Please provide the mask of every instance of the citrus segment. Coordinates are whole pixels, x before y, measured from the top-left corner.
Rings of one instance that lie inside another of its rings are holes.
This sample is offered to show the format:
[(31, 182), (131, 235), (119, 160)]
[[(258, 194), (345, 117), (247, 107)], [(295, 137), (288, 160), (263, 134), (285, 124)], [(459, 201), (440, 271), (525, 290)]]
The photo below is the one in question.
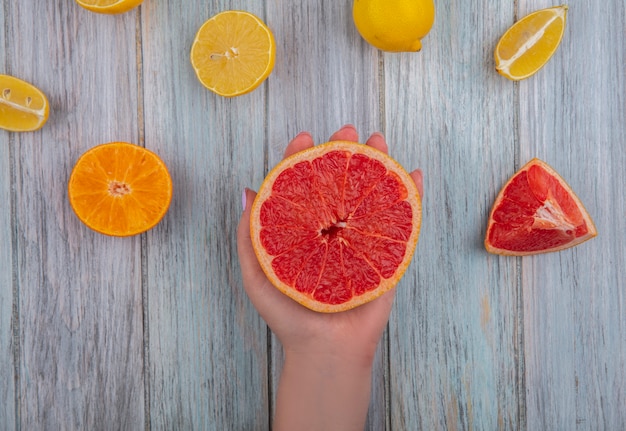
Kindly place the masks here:
[(49, 103), (47, 98), (44, 93), (29, 83), (9, 75), (0, 75), (0, 128), (16, 132), (33, 131), (42, 127), (47, 121), (49, 114)]
[(69, 180), (68, 193), (71, 206), (80, 220), (95, 231), (112, 236), (128, 236), (142, 233), (156, 225), (167, 212), (172, 196), (172, 181), (164, 163), (156, 154), (140, 146), (121, 142), (113, 142), (94, 147), (82, 155), (76, 163)]
[(200, 28), (197, 33), (191, 49), (191, 62), (198, 78), (202, 84), (210, 90), (222, 96), (232, 97), (248, 93), (256, 88), (269, 76), (273, 69), (275, 60), (275, 41), (271, 30), (257, 17), (249, 12), (241, 11), (224, 11), (207, 20)]
[(510, 255), (526, 255), (556, 251), (574, 246), (597, 235), (593, 221), (580, 201), (568, 185), (550, 166), (538, 159), (533, 159), (518, 171), (504, 186), (495, 200), (489, 219), (485, 244), (486, 249), (491, 253)]
[(346, 310), (368, 302), (394, 287), (410, 263), (418, 238), (421, 220), (421, 202), (415, 183), (402, 167), (386, 154), (366, 145), (343, 141), (334, 141), (299, 152), (279, 163), (266, 177), (252, 206), (251, 219), (251, 234), (254, 250), (267, 277), (279, 290), (310, 309), (322, 312), (334, 312)]
[(384, 51), (395, 52), (411, 52), (420, 51), (422, 46), (421, 39), (427, 35), (433, 26), (435, 15), (435, 6), (433, 0), (355, 0), (353, 4), (353, 20), (358, 31), (365, 40), (373, 46)]
[(141, 4), (144, 0), (76, 0), (77, 3), (84, 8), (96, 13), (109, 14), (116, 14), (126, 12), (136, 7)]
[(512, 80), (522, 80), (534, 74), (548, 62), (560, 44), (564, 32), (568, 7), (564, 5), (536, 11), (524, 17), (509, 28), (500, 39), (495, 49), (495, 55), (496, 70), (502, 75)]

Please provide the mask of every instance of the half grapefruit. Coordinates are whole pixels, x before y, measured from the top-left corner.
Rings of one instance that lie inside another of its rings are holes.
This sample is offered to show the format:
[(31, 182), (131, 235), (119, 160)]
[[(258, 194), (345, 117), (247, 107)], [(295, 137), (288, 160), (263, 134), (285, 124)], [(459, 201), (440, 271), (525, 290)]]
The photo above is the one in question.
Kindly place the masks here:
[(418, 239), (421, 221), (421, 200), (415, 183), (406, 171), (388, 155), (367, 145), (344, 141), (332, 141), (297, 153), (285, 159), (270, 172), (261, 186), (251, 210), (251, 237), (255, 252), (261, 266), (268, 278), (280, 291), (306, 307), (319, 312), (335, 312), (347, 310), (371, 301), (394, 287), (409, 265)]
[(519, 256), (558, 251), (577, 245), (597, 235), (597, 231), (591, 218), (581, 202), (566, 182), (547, 163), (535, 158), (522, 167), (505, 185), (496, 198), (489, 218), (485, 242), (485, 247), (490, 253)]

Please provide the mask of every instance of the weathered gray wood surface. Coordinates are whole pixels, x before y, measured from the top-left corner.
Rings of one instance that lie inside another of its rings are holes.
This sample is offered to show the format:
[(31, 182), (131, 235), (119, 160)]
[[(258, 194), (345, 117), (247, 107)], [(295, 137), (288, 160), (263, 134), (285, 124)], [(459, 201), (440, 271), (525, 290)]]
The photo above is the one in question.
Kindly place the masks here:
[[(415, 259), (398, 287), (396, 303), (375, 363), (373, 396), (367, 426), (368, 430), (463, 429), (626, 429), (626, 254), (624, 249), (626, 162), (626, 6), (622, 0), (571, 2), (563, 44), (545, 68), (528, 80), (514, 84), (496, 74), (491, 53), (500, 35), (517, 17), (552, 4), (539, 1), (437, 1), (436, 23), (419, 54), (383, 54), (362, 41), (352, 24), (350, 2), (161, 1), (146, 0), (140, 8), (120, 16), (101, 16), (82, 9), (71, 1), (5, 1), (0, 9), (0, 71), (32, 82), (48, 94), (52, 105), (49, 123), (37, 133), (0, 133), (0, 429), (269, 429), (282, 355), (279, 343), (268, 331), (243, 292), (234, 239), (243, 186), (258, 188), (267, 170), (281, 159), (286, 142), (301, 130), (310, 130), (318, 143), (347, 122), (357, 126), (363, 139), (377, 129), (387, 133), (391, 154), (409, 169), (421, 166), (426, 177), (422, 232)], [(168, 165), (175, 185), (171, 210), (156, 228), (136, 238), (109, 238), (90, 231), (77, 220), (67, 202), (66, 182), (74, 162), (88, 147), (114, 140), (134, 142), (156, 151)], [(488, 212), (498, 190), (516, 168), (534, 156), (547, 161), (570, 183), (597, 223), (598, 237), (576, 248), (555, 254), (508, 259), (487, 254), (482, 245)], [(223, 9), (246, 9), (262, 17), (273, 30), (277, 41), (277, 62), (270, 79), (252, 94), (224, 100), (205, 90), (196, 79), (187, 56), (197, 29), (206, 18)]]
[[(556, 254), (522, 260), (522, 269), (526, 395), (528, 429), (626, 429), (626, 248), (624, 244), (626, 236), (626, 68), (626, 2), (584, 2), (570, 4), (568, 27), (559, 53), (536, 78), (520, 85), (519, 133), (520, 155), (523, 160), (537, 156), (549, 162), (564, 177), (585, 203), (598, 228), (598, 237), (582, 247)], [(526, 13), (536, 7), (536, 2), (520, 2), (520, 13)]]
[[(14, 358), (12, 338), (13, 334), (12, 320), (13, 316), (13, 266), (12, 227), (11, 192), (11, 147), (13, 140), (10, 135), (3, 132), (0, 138), (0, 206), (0, 267), (3, 267), (0, 271), (0, 429), (15, 429), (15, 401)], [(7, 57), (3, 54), (0, 58), (0, 73), (7, 72)], [(6, 47), (4, 31), (0, 35), (0, 47)], [(0, 11), (0, 22), (5, 23), (4, 7)]]

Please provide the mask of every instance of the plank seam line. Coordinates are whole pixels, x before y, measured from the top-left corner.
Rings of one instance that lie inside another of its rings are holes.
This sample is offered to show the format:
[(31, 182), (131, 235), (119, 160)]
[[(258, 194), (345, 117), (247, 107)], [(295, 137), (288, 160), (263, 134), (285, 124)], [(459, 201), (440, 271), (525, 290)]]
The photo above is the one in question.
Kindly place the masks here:
[(386, 91), (385, 84), (385, 74), (384, 55), (382, 51), (378, 50), (378, 69), (379, 91), (379, 116), (380, 114), (379, 122), (381, 131), (385, 137), (386, 135), (386, 120), (385, 91)]
[[(267, 388), (267, 429), (272, 431), (272, 421), (274, 406), (273, 374), (272, 337), (272, 333), (268, 325), (266, 328), (266, 340), (267, 376), (266, 382)], [(267, 80), (264, 86), (264, 114), (263, 119), (264, 125), (263, 154), (263, 176), (267, 175), (269, 168), (269, 146), (270, 126), (269, 122), (270, 104), (270, 87)], [(269, 8), (267, 0), (264, 4), (264, 16), (265, 22), (268, 22)]]
[[(10, 195), (10, 219), (12, 227), (11, 230), (11, 277), (12, 287), (11, 346), (13, 353), (13, 379), (14, 385), (13, 389), (14, 405), (14, 425), (16, 431), (21, 430), (21, 422), (20, 418), (21, 414), (20, 391), (21, 380), (20, 375), (20, 363), (21, 349), (20, 334), (21, 330), (20, 323), (19, 279), (18, 274), (19, 269), (18, 260), (18, 234), (17, 211), (17, 196), (16, 163), (15, 147), (18, 140), (16, 133), (10, 132), (8, 139)], [(11, 37), (10, 24), (4, 27), (5, 71), (8, 75), (12, 75), (12, 52), (10, 43)], [(11, 15), (11, 2), (4, 2), (3, 7), (3, 12), (6, 20)]]
[(525, 366), (525, 351), (524, 347), (525, 343), (524, 332), (524, 304), (523, 281), (523, 272), (522, 257), (517, 257), (516, 261), (517, 277), (516, 283), (517, 287), (517, 308), (518, 312), (517, 321), (517, 344), (515, 347), (518, 351), (516, 369), (517, 376), (516, 377), (517, 385), (518, 429), (523, 430), (527, 430), (526, 417), (526, 397)]
[[(391, 362), (390, 358), (391, 346), (390, 326), (388, 321), (385, 329), (386, 335), (384, 339), (383, 362), (383, 398), (386, 411), (385, 418), (385, 430), (392, 430), (392, 422), (391, 422), (393, 403), (391, 401)], [(387, 132), (386, 123), (386, 109), (385, 98), (386, 94), (385, 79), (385, 68), (384, 55), (382, 51), (378, 50), (378, 82), (379, 120), (379, 128), (385, 137)]]
[(21, 330), (20, 323), (20, 314), (19, 310), (20, 306), (19, 293), (20, 293), (18, 271), (18, 233), (17, 212), (16, 208), (17, 202), (15, 163), (16, 158), (14, 152), (14, 146), (16, 141), (14, 133), (9, 133), (9, 152), (10, 180), (11, 184), (10, 189), (10, 219), (12, 224), (11, 235), (11, 249), (12, 259), (11, 263), (12, 277), (12, 294), (13, 298), (12, 303), (12, 316), (11, 320), (12, 330), (13, 367), (14, 377), (14, 401), (15, 427), (16, 431), (20, 431), (20, 387), (21, 383), (20, 372), (20, 363), (21, 349), (20, 334)]
[[(147, 234), (145, 233), (140, 236), (140, 259), (142, 307), (143, 367), (144, 411), (144, 430), (149, 431), (151, 428), (150, 365), (150, 359), (148, 293), (148, 255)], [(142, 5), (137, 10), (135, 22), (136, 57), (137, 75), (137, 121), (138, 141), (139, 145), (145, 148), (145, 137), (143, 72), (142, 13)]]
[[(517, 349), (516, 380), (518, 388), (517, 391), (517, 425), (519, 430), (527, 430), (526, 415), (526, 389), (525, 375), (524, 322), (524, 303), (523, 280), (523, 272), (522, 257), (517, 257), (515, 261), (517, 277), (516, 281), (517, 323), (517, 341), (515, 349)], [(520, 85), (517, 80), (514, 84), (514, 168), (515, 173), (520, 168), (521, 152), (521, 144), (520, 121), (521, 108), (520, 103)], [(513, 9), (515, 23), (519, 18), (519, 0), (514, 0)]]

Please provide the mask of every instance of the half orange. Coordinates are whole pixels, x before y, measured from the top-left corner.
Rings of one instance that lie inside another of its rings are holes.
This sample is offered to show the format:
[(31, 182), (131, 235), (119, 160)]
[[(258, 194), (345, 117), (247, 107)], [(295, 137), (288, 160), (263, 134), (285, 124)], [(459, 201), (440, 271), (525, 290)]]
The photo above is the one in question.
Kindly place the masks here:
[(388, 155), (367, 145), (344, 141), (334, 141), (299, 152), (283, 160), (268, 175), (261, 186), (251, 210), (251, 238), (256, 255), (267, 277), (280, 291), (306, 307), (319, 312), (336, 312), (350, 309), (373, 300), (394, 287), (401, 278), (411, 261), (419, 235), (421, 220), (421, 200), (415, 183), (406, 171)]
[(76, 163), (69, 179), (68, 193), (71, 206), (80, 220), (93, 230), (107, 235), (118, 236), (130, 236), (144, 232), (153, 227), (159, 222), (168, 210), (172, 195), (172, 182), (165, 164), (156, 154), (140, 146), (122, 142), (113, 142), (94, 147), (83, 154)]

